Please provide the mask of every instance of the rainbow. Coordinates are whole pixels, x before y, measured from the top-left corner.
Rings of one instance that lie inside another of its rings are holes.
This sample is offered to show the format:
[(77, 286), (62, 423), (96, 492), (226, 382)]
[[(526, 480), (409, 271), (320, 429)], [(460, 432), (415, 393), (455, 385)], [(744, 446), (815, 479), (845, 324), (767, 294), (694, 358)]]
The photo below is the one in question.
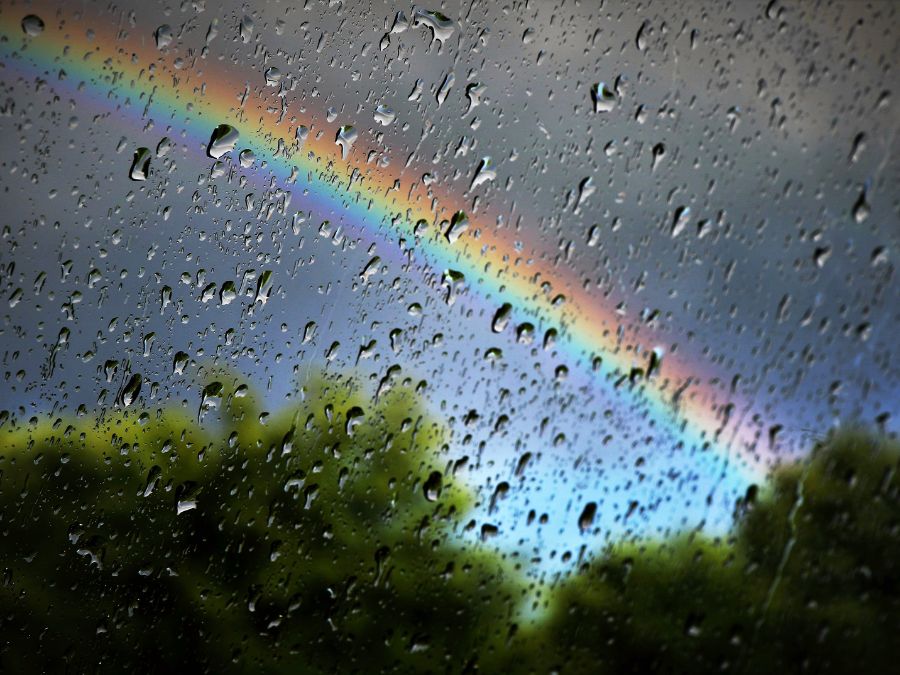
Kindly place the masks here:
[[(61, 10), (46, 2), (22, 6), (0, 8), (0, 60), (4, 80), (43, 78), (50, 87), (88, 109), (130, 117), (138, 129), (149, 119), (179, 129), (189, 148), (196, 147), (198, 161), (209, 163), (204, 151), (214, 127), (225, 122), (241, 130), (241, 147), (249, 147), (281, 184), (309, 212), (338, 212), (377, 240), (417, 242), (409, 254), (420, 260), (433, 279), (449, 269), (463, 272), (472, 294), (491, 311), (508, 302), (512, 307), (512, 321), (531, 321), (538, 337), (551, 327), (559, 331), (555, 348), (566, 360), (571, 372), (592, 387), (620, 385), (646, 420), (673, 432), (685, 448), (709, 451), (722, 460), (722, 469), (746, 482), (760, 482), (775, 460), (774, 452), (760, 436), (759, 426), (743, 423), (752, 413), (750, 402), (735, 403), (707, 364), (679, 360), (680, 354), (664, 355), (654, 377), (640, 377), (637, 368), (646, 370), (655, 346), (661, 342), (647, 322), (626, 324), (610, 297), (591, 295), (573, 274), (561, 266), (556, 252), (542, 252), (540, 240), (529, 241), (527, 228), (505, 227), (487, 212), (469, 218), (469, 230), (452, 245), (436, 225), (449, 219), (470, 198), (454, 194), (451, 187), (420, 184), (417, 179), (402, 180), (406, 172), (364, 163), (366, 139), (362, 133), (344, 161), (334, 140), (337, 122), (316, 138), (312, 132), (301, 149), (295, 147), (297, 127), (307, 120), (280, 115), (279, 106), (255, 93), (239, 101), (242, 84), (224, 62), (176, 52), (177, 45), (158, 51), (151, 35), (133, 35), (96, 15), (89, 20), (72, 10)], [(47, 25), (39, 36), (27, 37), (20, 26), (23, 15), (38, 13)], [(292, 185), (291, 176), (302, 176), (303, 190)], [(175, 68), (179, 54), (189, 67)], [(414, 229), (421, 219), (429, 224), (423, 231)], [(597, 356), (603, 361), (598, 371), (593, 368)], [(325, 117), (306, 111), (306, 119)], [(395, 253), (406, 264), (407, 254)]]

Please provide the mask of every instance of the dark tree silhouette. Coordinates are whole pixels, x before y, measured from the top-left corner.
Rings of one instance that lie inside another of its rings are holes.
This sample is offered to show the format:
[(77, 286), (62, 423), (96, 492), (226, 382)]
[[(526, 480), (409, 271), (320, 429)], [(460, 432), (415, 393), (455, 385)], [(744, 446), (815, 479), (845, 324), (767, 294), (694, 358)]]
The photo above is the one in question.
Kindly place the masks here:
[(420, 412), (414, 392), (400, 386), (372, 400), (340, 378), (319, 379), (305, 389), (305, 400), (269, 416), (231, 374), (205, 383), (201, 409), (124, 410), (75, 419), (45, 417), (0, 427), (0, 570), (0, 665), (4, 672), (369, 672), (675, 673), (730, 672), (892, 672), (893, 642), (900, 620), (900, 484), (898, 443), (862, 432), (842, 432), (817, 446), (806, 461), (777, 468), (769, 484), (752, 489), (739, 504), (733, 534), (722, 542), (700, 535), (618, 544), (553, 584), (530, 579), (498, 553), (461, 537), (473, 498), (442, 446), (443, 428)]

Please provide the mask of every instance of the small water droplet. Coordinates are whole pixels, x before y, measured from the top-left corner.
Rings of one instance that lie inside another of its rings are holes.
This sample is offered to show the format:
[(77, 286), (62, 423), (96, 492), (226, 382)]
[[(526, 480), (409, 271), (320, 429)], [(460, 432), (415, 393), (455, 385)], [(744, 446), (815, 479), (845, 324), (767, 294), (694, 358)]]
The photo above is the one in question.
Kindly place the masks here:
[(444, 78), (436, 93), (436, 100), (439, 107), (443, 104), (455, 82), (455, 73), (449, 72)]
[(680, 206), (675, 211), (671, 228), (671, 237), (673, 238), (678, 237), (680, 233), (684, 231), (690, 219), (691, 212), (690, 207), (684, 206)]

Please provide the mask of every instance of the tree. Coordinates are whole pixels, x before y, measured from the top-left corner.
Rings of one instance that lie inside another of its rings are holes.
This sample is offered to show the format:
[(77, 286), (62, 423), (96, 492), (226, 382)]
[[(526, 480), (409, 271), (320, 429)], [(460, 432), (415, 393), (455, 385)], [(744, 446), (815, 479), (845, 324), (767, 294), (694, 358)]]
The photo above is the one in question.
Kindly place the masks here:
[(173, 410), (107, 413), (96, 420), (44, 420), (3, 431), (0, 488), (0, 525), (4, 540), (0, 560), (4, 573), (2, 666), (8, 672), (55, 670), (65, 660), (72, 670), (165, 670), (298, 672), (457, 671), (473, 667), (502, 640), (519, 592), (496, 555), (461, 548), (453, 535), (472, 499), (440, 452), (442, 429), (421, 413), (411, 390), (399, 388), (372, 402), (341, 380), (318, 380), (307, 389), (306, 402), (267, 416), (246, 389), (226, 380), (206, 383), (198, 417)]
[(528, 672), (740, 672), (888, 672), (896, 670), (891, 646), (900, 622), (900, 444), (858, 430), (840, 433), (816, 447), (807, 461), (784, 465), (775, 471), (769, 486), (760, 491), (753, 487), (739, 505), (741, 514), (730, 541), (715, 541), (701, 535), (682, 536), (669, 541), (620, 544), (555, 587), (546, 621), (518, 637), (516, 662), (529, 664)]
[[(737, 505), (734, 531), (724, 540), (695, 533), (664, 540), (619, 542), (555, 583), (540, 583), (510, 566), (499, 552), (464, 543), (473, 499), (442, 445), (443, 429), (421, 412), (411, 389), (399, 387), (370, 399), (348, 380), (318, 378), (304, 390), (304, 400), (269, 416), (233, 375), (220, 372), (204, 383), (199, 409), (121, 410), (73, 420), (42, 418), (0, 428), (0, 566), (3, 570), (0, 664), (4, 671), (84, 671), (313, 672), (513, 672), (518, 673), (887, 672), (893, 670), (891, 646), (900, 618), (900, 444), (865, 432), (843, 432), (816, 446), (806, 460), (778, 467), (767, 485), (751, 488)], [(534, 618), (522, 620), (530, 600)]]

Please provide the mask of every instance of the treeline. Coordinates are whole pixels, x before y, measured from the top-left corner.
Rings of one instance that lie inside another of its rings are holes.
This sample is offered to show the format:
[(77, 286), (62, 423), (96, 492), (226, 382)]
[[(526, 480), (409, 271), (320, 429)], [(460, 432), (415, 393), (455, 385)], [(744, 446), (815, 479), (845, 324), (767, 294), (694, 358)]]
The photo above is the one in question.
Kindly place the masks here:
[(421, 412), (414, 393), (399, 386), (373, 400), (339, 379), (320, 380), (307, 389), (305, 401), (270, 416), (260, 411), (249, 391), (226, 380), (206, 385), (201, 411), (169, 409), (109, 411), (97, 419), (44, 417), (0, 426), (0, 666), (2, 672), (210, 672), (363, 673), (386, 672), (642, 673), (649, 672), (887, 672), (895, 670), (893, 641), (900, 623), (900, 450), (896, 442), (862, 432), (845, 432), (819, 444), (804, 463), (786, 465), (739, 503), (733, 533), (723, 542), (697, 535), (616, 547), (596, 556), (555, 583), (540, 583), (486, 545), (462, 544), (474, 499), (443, 447), (442, 427)]

